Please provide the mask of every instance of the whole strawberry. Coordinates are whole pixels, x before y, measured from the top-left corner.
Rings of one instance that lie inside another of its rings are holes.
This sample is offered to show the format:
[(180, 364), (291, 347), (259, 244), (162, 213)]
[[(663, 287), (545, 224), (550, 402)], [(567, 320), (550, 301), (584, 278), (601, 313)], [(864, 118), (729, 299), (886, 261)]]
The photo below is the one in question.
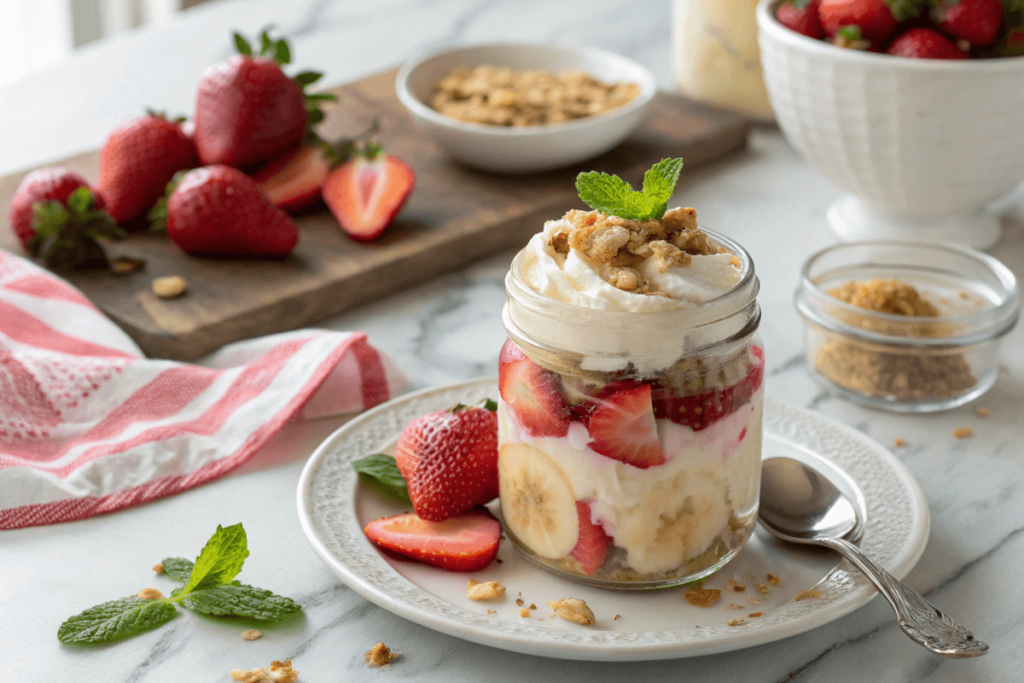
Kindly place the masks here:
[(981, 47), (989, 45), (995, 40), (1003, 21), (1004, 8), (1001, 0), (934, 0), (930, 16), (942, 31), (956, 38), (968, 41), (972, 45)]
[(925, 28), (915, 28), (907, 31), (895, 38), (887, 50), (888, 54), (908, 58), (956, 60), (969, 58), (967, 54), (961, 50), (942, 34), (933, 29)]
[(925, 0), (821, 0), (819, 7), (819, 17), (825, 33), (830, 37), (834, 36), (839, 29), (845, 26), (858, 26), (864, 39), (873, 42), (884, 40), (894, 31), (900, 22), (919, 16)]
[(825, 34), (820, 21), (818, 10), (821, 0), (787, 0), (778, 7), (776, 14), (778, 21), (792, 30), (809, 37), (817, 39), (823, 38)]
[(196, 152), (194, 143), (181, 129), (181, 119), (172, 121), (159, 114), (150, 113), (146, 116), (123, 123), (109, 135), (100, 152), (98, 190), (104, 198), (107, 210), (119, 224), (143, 214), (163, 195), (167, 185), (177, 172), (196, 165)]
[(414, 420), (403, 431), (396, 446), (396, 463), (406, 482), (411, 500), (418, 515), (424, 519), (437, 522), (458, 515), (495, 498), (498, 494), (497, 416), (495, 412), (489, 409), (458, 406), (450, 410), (438, 411)]
[(298, 230), (296, 224), (270, 201), (253, 180), (236, 169), (221, 164), (197, 169), (181, 174), (168, 187), (168, 195), (151, 215), (154, 219), (154, 229), (165, 227), (168, 234), (178, 247), (192, 254), (287, 256), (298, 242)]
[(18, 187), (9, 207), (9, 220), (12, 230), (29, 253), (44, 259), (49, 265), (70, 267), (106, 265), (106, 257), (96, 239), (120, 239), (125, 235), (104, 210), (102, 197), (93, 192), (84, 178), (72, 170), (62, 167), (41, 168), (26, 175)]
[(320, 78), (320, 73), (304, 72), (291, 79), (280, 68), (291, 61), (290, 49), (284, 40), (272, 40), (265, 31), (261, 37), (262, 46), (259, 56), (253, 56), (250, 44), (236, 33), (235, 42), (240, 54), (209, 68), (200, 79), (195, 112), (195, 142), (201, 162), (205, 164), (223, 164), (239, 168), (276, 158), (302, 141), (308, 124), (316, 123), (324, 117), (315, 104), (321, 100), (335, 99), (330, 94), (305, 95), (302, 88)]

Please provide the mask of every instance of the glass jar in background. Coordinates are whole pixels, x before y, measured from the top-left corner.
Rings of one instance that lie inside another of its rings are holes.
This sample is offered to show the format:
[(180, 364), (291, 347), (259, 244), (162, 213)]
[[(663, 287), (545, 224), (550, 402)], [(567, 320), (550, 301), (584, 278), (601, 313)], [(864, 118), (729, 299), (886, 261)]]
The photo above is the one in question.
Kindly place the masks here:
[(673, 49), (676, 80), (681, 93), (693, 99), (741, 113), (761, 120), (770, 121), (774, 119), (762, 75), (755, 10), (759, 0), (674, 0)]
[(524, 251), (515, 258), (507, 278), (503, 319), (509, 338), (500, 355), (499, 448), (500, 500), (508, 538), (534, 563), (572, 579), (611, 588), (647, 588), (679, 585), (708, 576), (730, 560), (744, 545), (756, 523), (760, 475), (763, 399), (764, 351), (756, 332), (759, 324), (758, 282), (750, 256), (736, 243), (708, 231), (710, 240), (736, 255), (744, 277), (725, 295), (692, 307), (644, 313), (586, 308), (545, 297), (529, 286), (523, 271)]

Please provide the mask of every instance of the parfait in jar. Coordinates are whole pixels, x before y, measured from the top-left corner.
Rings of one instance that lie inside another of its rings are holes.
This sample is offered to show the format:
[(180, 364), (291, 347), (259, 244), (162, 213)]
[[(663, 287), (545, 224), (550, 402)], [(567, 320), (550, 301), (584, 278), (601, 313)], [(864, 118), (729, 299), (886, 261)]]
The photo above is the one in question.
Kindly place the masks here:
[(594, 211), (571, 211), (547, 224), (515, 258), (506, 280), (507, 300), (502, 315), (509, 339), (500, 353), (499, 474), (501, 508), (509, 538), (531, 561), (571, 578), (612, 588), (644, 588), (677, 585), (707, 576), (731, 559), (747, 540), (756, 522), (761, 459), (764, 353), (756, 332), (761, 315), (756, 300), (758, 283), (750, 256), (736, 242), (699, 228), (694, 208), (665, 209), (677, 181), (682, 160), (665, 160), (646, 173), (643, 192), (634, 192), (623, 180), (602, 174), (582, 174), (576, 183), (582, 198)]

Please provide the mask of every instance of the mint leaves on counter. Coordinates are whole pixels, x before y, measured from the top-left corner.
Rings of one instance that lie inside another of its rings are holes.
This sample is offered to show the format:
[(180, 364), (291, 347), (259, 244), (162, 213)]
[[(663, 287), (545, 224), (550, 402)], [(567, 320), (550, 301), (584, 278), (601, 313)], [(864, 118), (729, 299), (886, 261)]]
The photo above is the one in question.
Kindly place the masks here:
[(363, 458), (353, 462), (353, 467), (359, 474), (361, 479), (369, 488), (385, 498), (402, 505), (412, 505), (406, 483), (398, 468), (394, 457), (378, 453)]
[(208, 615), (242, 617), (263, 621), (277, 621), (303, 609), (292, 600), (269, 591), (242, 584), (235, 580), (249, 554), (246, 535), (241, 523), (225, 528), (219, 526), (194, 562), (181, 558), (168, 558), (163, 561), (164, 575), (183, 584), (166, 598), (146, 599), (134, 596), (102, 603), (68, 619), (59, 627), (58, 638), (62, 643), (104, 643), (118, 641), (168, 622), (177, 615), (176, 604)]
[(590, 207), (606, 214), (632, 220), (661, 220), (667, 209), (667, 202), (671, 197), (683, 166), (683, 159), (663, 159), (645, 173), (642, 191), (637, 192), (624, 180), (616, 176), (598, 172), (582, 173), (577, 177), (576, 186), (581, 200)]

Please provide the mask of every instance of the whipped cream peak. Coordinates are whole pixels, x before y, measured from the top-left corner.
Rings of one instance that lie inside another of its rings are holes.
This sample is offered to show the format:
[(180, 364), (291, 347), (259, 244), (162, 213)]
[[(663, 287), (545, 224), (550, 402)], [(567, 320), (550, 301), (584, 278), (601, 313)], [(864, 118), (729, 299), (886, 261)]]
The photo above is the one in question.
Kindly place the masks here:
[(666, 212), (661, 221), (639, 221), (625, 219), (595, 211), (570, 211), (562, 219), (545, 222), (544, 230), (531, 239), (523, 256), (522, 271), (529, 287), (548, 298), (592, 309), (644, 312), (668, 311), (699, 305), (727, 293), (742, 280), (743, 272), (736, 256), (713, 244), (697, 226), (695, 209), (678, 208)]

